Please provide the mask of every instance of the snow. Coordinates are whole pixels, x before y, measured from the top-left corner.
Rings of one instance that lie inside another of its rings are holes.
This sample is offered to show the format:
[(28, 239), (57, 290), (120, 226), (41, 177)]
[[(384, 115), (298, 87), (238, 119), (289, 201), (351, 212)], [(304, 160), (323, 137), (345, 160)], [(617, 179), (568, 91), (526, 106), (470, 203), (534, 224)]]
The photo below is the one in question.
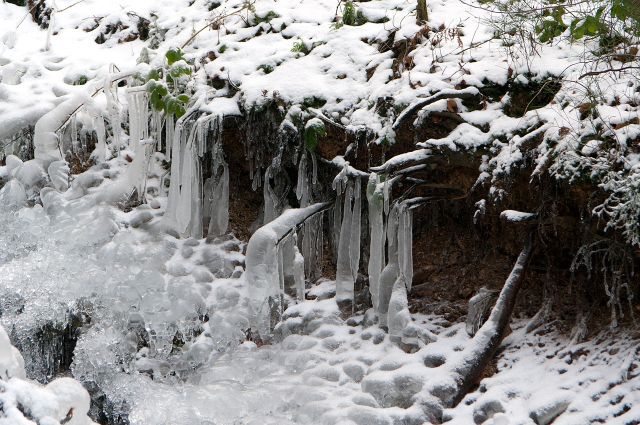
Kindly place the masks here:
[(86, 416), (89, 410), (90, 400), (89, 394), (80, 383), (70, 378), (57, 378), (45, 386), (26, 380), (23, 357), (17, 349), (11, 345), (9, 338), (4, 328), (0, 326), (0, 390), (0, 413), (0, 424), (44, 424), (59, 425), (63, 423), (75, 425), (90, 425), (95, 423)]
[(511, 222), (520, 222), (531, 221), (537, 218), (537, 214), (524, 212), (513, 210), (505, 210), (501, 212), (500, 217), (505, 220)]
[[(501, 113), (506, 97), (479, 111), (468, 111), (457, 101), (463, 123), (444, 139), (419, 140), (418, 149), (392, 158), (366, 172), (353, 168), (339, 155), (331, 161), (342, 169), (334, 183), (338, 196), (333, 213), (338, 255), (337, 279), (305, 288), (322, 243), (323, 204), (313, 204), (313, 187), (318, 181), (316, 153), (302, 151), (295, 194), (302, 208), (290, 209), (278, 203), (269, 168), (254, 164), (256, 187), (264, 175), (264, 226), (254, 233), (242, 255), (243, 244), (228, 234), (230, 171), (219, 140), (206, 140), (209, 130), (219, 135), (224, 117), (239, 115), (272, 101), (339, 124), (351, 131), (366, 128), (374, 132), (376, 140), (393, 140), (393, 128), (413, 107), (425, 113), (444, 110), (448, 97), (475, 96), (486, 83), (506, 84), (510, 68), (522, 84), (526, 73), (560, 76), (576, 52), (566, 46), (541, 46), (539, 58), (506, 61), (488, 25), (472, 26), (469, 19), (487, 15), (459, 0), (429, 2), (430, 26), (457, 32), (450, 40), (439, 30), (440, 42), (417, 38), (413, 69), (394, 69), (393, 54), (374, 45), (394, 32), (395, 40), (412, 40), (421, 29), (413, 18), (413, 3), (397, 0), (357, 3), (370, 21), (361, 26), (335, 25), (336, 0), (266, 0), (255, 3), (257, 17), (277, 14), (270, 22), (246, 25), (252, 19), (240, 0), (228, 0), (209, 12), (209, 1), (141, 0), (124, 4), (93, 0), (58, 0), (49, 31), (42, 30), (16, 5), (0, 3), (4, 32), (0, 38), (0, 137), (6, 156), (0, 192), (0, 263), (2, 312), (0, 334), (0, 424), (88, 424), (89, 395), (76, 380), (57, 377), (60, 342), (54, 337), (33, 337), (46, 328), (55, 336), (78, 318), (91, 317), (91, 325), (83, 321), (70, 372), (88, 388), (100, 388), (115, 414), (126, 414), (132, 424), (236, 423), (241, 424), (420, 424), (429, 421), (430, 389), (453, 386), (449, 364), (475, 348), (460, 323), (409, 313), (407, 295), (413, 278), (411, 209), (391, 196), (396, 172), (423, 165), (440, 150), (487, 150), (481, 176), (492, 183), (523, 164), (526, 144), (539, 143), (537, 164), (554, 157), (553, 175), (570, 179), (580, 175), (575, 156), (586, 166), (604, 158), (603, 143), (592, 138), (581, 144), (562, 135), (561, 129), (606, 126), (625, 156), (627, 171), (637, 173), (638, 159), (625, 150), (639, 134), (633, 91), (602, 81), (606, 94), (625, 93), (619, 105), (597, 105), (598, 118), (588, 125), (577, 118), (578, 95), (565, 86), (551, 105), (516, 118)], [(593, 342), (575, 345), (552, 327), (528, 333), (520, 320), (498, 358), (498, 372), (443, 414), (455, 425), (477, 422), (500, 424), (553, 423), (629, 423), (639, 420), (636, 336), (600, 334)], [(203, 25), (205, 29), (183, 48), (195, 74), (188, 89), (195, 99), (184, 118), (165, 117), (166, 146), (158, 145), (163, 117), (148, 107), (148, 93), (132, 76), (164, 63), (164, 52), (183, 44)], [(374, 310), (345, 320), (335, 301), (352, 300), (361, 260), (361, 179), (366, 178), (371, 256), (366, 264)], [(76, 144), (81, 131), (96, 133), (95, 165), (81, 175), (72, 175), (62, 156)], [(17, 156), (21, 130), (34, 125), (35, 160), (22, 162)], [(202, 181), (201, 158), (209, 151), (214, 156), (211, 180)], [(119, 205), (135, 186), (141, 205), (125, 212)], [(149, 43), (136, 38), (139, 17), (151, 20)], [(509, 221), (529, 221), (536, 215), (507, 209), (501, 216)], [(171, 162), (169, 195), (163, 194), (164, 160)], [(378, 99), (394, 98), (389, 115), (378, 114)], [(298, 304), (284, 294), (285, 278), (292, 277)], [(621, 194), (629, 187), (611, 180), (602, 186)], [(622, 224), (637, 216), (632, 203), (619, 217)], [(208, 19), (230, 12), (224, 21), (210, 27)], [(157, 42), (146, 65), (142, 48)], [(125, 95), (115, 84), (124, 78), (129, 86)], [(211, 79), (223, 83), (223, 89), (207, 85)], [(24, 359), (9, 342), (9, 338), (24, 351)], [(202, 239), (206, 222), (210, 239)], [(538, 127), (527, 137), (523, 130)]]

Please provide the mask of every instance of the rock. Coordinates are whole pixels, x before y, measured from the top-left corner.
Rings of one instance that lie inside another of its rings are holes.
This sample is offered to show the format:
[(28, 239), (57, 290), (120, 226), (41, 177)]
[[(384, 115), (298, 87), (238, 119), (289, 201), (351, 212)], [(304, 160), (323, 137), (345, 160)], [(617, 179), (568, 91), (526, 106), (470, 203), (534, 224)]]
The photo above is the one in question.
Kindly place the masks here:
[(426, 367), (433, 368), (438, 367), (445, 363), (445, 357), (441, 355), (433, 354), (434, 355), (429, 355), (425, 356), (424, 360), (424, 364)]
[(182, 248), (181, 250), (181, 254), (183, 258), (188, 259), (192, 257), (194, 253), (194, 251), (193, 247), (188, 245), (185, 243)]
[(192, 238), (188, 238), (184, 243), (185, 246), (194, 247), (198, 246), (199, 245), (199, 241), (196, 239)]
[[(356, 383), (360, 383), (364, 377), (365, 373), (364, 367), (357, 363), (348, 363), (343, 365), (343, 369), (344, 373)], [(374, 407), (376, 406), (371, 406)]]
[(361, 385), (364, 392), (371, 394), (381, 407), (394, 407), (409, 408), (413, 403), (413, 396), (419, 392), (423, 387), (423, 383), (421, 378), (407, 374), (405, 375), (399, 375), (379, 374), (377, 373), (372, 376), (371, 374), (364, 378)]
[(551, 423), (566, 410), (572, 400), (568, 395), (564, 396), (560, 395), (554, 399), (539, 404), (532, 409), (529, 416), (538, 425), (547, 425)]
[(154, 216), (150, 211), (142, 210), (144, 211), (138, 211), (132, 214), (130, 220), (129, 218), (129, 223), (133, 228), (137, 228), (144, 224), (152, 220)]
[(369, 308), (365, 313), (362, 322), (363, 329), (374, 325), (377, 321), (376, 314), (373, 308)]
[(214, 276), (208, 271), (207, 270), (198, 268), (198, 269), (193, 272), (193, 275), (196, 282), (200, 283), (204, 283), (213, 282), (214, 278)]
[(231, 276), (232, 279), (239, 279), (242, 275), (244, 271), (243, 267), (237, 266), (234, 270)]
[(473, 412), (473, 419), (476, 424), (481, 424), (490, 419), (497, 413), (504, 413), (505, 410), (502, 404), (499, 400), (490, 400), (476, 406)]

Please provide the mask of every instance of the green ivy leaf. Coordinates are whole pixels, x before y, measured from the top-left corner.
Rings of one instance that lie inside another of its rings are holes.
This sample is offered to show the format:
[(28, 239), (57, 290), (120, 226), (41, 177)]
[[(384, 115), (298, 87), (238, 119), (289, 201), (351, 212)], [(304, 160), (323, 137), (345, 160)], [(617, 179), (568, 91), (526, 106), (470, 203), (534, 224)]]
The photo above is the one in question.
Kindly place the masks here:
[(182, 76), (191, 75), (192, 71), (190, 67), (181, 65), (177, 65), (173, 67), (172, 67), (169, 72), (170, 76), (174, 79), (178, 79)]
[(305, 141), (306, 146), (309, 151), (314, 152), (318, 145), (320, 137), (326, 137), (326, 128), (323, 122), (319, 118), (314, 118), (307, 122), (304, 135)]
[(183, 52), (179, 49), (171, 49), (169, 50), (168, 50), (165, 56), (166, 56), (168, 63), (169, 66), (173, 65), (174, 63), (184, 59)]
[(147, 75), (146, 79), (147, 81), (154, 80), (158, 81), (162, 79), (162, 73), (161, 69), (152, 69)]

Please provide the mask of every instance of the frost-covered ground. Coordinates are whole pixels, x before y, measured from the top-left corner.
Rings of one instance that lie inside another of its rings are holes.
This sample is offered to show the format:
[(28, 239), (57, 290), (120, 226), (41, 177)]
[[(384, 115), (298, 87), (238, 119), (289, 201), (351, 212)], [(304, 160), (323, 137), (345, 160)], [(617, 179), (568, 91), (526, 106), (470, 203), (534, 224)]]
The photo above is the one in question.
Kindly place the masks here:
[[(470, 340), (461, 324), (451, 324), (438, 317), (413, 316), (421, 338), (416, 352), (405, 353), (368, 317), (341, 318), (334, 297), (336, 284), (326, 281), (307, 289), (308, 301), (291, 304), (272, 344), (259, 346), (247, 339), (254, 290), (243, 274), (243, 243), (230, 236), (204, 239), (183, 238), (162, 219), (168, 203), (163, 187), (162, 153), (153, 153), (146, 183), (147, 203), (130, 211), (118, 203), (133, 151), (114, 144), (112, 133), (101, 163), (73, 178), (69, 189), (57, 185), (56, 170), (10, 158), (0, 172), (6, 184), (0, 192), (0, 322), (24, 355), (27, 377), (46, 383), (64, 366), (60, 357), (71, 325), (79, 337), (69, 370), (94, 394), (94, 414), (102, 420), (126, 416), (132, 424), (395, 424), (423, 424), (423, 387), (448, 379), (443, 362), (456, 357)], [(395, 67), (391, 52), (380, 47), (393, 31), (395, 40), (417, 41), (421, 30), (413, 16), (414, 3), (402, 0), (363, 2), (358, 5), (369, 22), (361, 26), (333, 25), (337, 1), (257, 1), (251, 16), (240, 1), (227, 1), (217, 8), (210, 1), (140, 0), (123, 4), (98, 0), (59, 0), (49, 33), (25, 17), (25, 8), (0, 3), (0, 136), (6, 153), (18, 153), (15, 131), (31, 125), (73, 94), (89, 96), (118, 70), (143, 72), (164, 61), (165, 50), (185, 45), (186, 57), (194, 60), (193, 95), (200, 98), (202, 110), (215, 115), (234, 114), (271, 99), (307, 109), (330, 119), (353, 130), (365, 126), (382, 139), (391, 136), (394, 114), (380, 114), (380, 100), (393, 96), (397, 110), (443, 90), (458, 94), (460, 85), (505, 84), (509, 74), (537, 73), (540, 78), (561, 73), (578, 53), (564, 45), (543, 48), (542, 59), (524, 64), (506, 62), (498, 42), (487, 42), (465, 51), (473, 42), (486, 42), (492, 31), (472, 20), (478, 12), (457, 1), (429, 2), (431, 28), (439, 28), (436, 43), (420, 39), (411, 54), (412, 67)], [(498, 358), (496, 374), (487, 378), (456, 407), (443, 412), (451, 423), (523, 424), (548, 423), (559, 414), (556, 424), (612, 423), (629, 424), (640, 422), (637, 335), (604, 334), (587, 343), (574, 344), (551, 328), (525, 333), (525, 323), (517, 322)], [(445, 139), (424, 141), (423, 147), (473, 148), (493, 143), (497, 154), (482, 170), (499, 175), (523, 159), (518, 136), (509, 144), (494, 139), (547, 120), (542, 129), (553, 136), (561, 126), (580, 127), (576, 109), (559, 111), (562, 101), (521, 118), (507, 117), (501, 110), (508, 98), (469, 113), (459, 101), (456, 105), (466, 122)], [(17, 358), (0, 333), (1, 422), (16, 425), (22, 415), (43, 425), (64, 423), (70, 405), (57, 394), (71, 387), (78, 407), (86, 395), (71, 381), (54, 381), (44, 388), (24, 381)], [(87, 130), (108, 115), (109, 99), (101, 94), (79, 120)], [(624, 101), (616, 107), (602, 107), (601, 116), (616, 126), (633, 112)], [(150, 22), (149, 42), (136, 39), (141, 16)], [(621, 141), (632, 137), (637, 123), (614, 129)], [(213, 28), (196, 34), (211, 17), (230, 14)], [(623, 80), (616, 89), (631, 101), (636, 94)], [(430, 111), (448, 109), (445, 99), (428, 106)], [(146, 65), (142, 47), (156, 46)], [(584, 149), (567, 141), (563, 149), (579, 152)], [(223, 81), (225, 87), (216, 89), (206, 83)], [(126, 95), (115, 98), (126, 109)], [(474, 127), (490, 123), (487, 133)]]

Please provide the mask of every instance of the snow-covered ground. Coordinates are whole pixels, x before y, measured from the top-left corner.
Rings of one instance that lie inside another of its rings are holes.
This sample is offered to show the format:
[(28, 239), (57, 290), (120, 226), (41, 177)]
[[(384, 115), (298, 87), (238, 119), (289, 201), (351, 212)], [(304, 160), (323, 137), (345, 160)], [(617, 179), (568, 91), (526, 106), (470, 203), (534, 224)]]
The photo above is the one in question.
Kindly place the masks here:
[[(444, 360), (453, 358), (470, 341), (461, 323), (451, 324), (439, 317), (414, 315), (414, 322), (423, 331), (419, 350), (408, 354), (389, 341), (389, 335), (360, 315), (343, 321), (334, 299), (335, 286), (330, 280), (308, 290), (311, 300), (290, 306), (276, 332), (278, 343), (259, 347), (245, 339), (249, 288), (234, 270), (243, 260), (238, 240), (179, 240), (153, 229), (159, 216), (136, 228), (129, 226), (142, 211), (122, 212), (94, 201), (105, 188), (98, 185), (78, 199), (45, 202), (45, 206), (1, 212), (2, 323), (24, 352), (30, 379), (49, 380), (44, 374), (60, 346), (33, 336), (46, 325), (69, 322), (69, 311), (90, 315), (76, 347), (71, 371), (76, 379), (105, 393), (111, 414), (127, 416), (131, 424), (422, 424), (424, 419), (419, 404), (423, 384), (445, 379)], [(457, 424), (481, 423), (506, 424), (549, 423), (544, 419), (562, 413), (555, 424), (615, 423), (626, 424), (640, 420), (637, 335), (602, 334), (589, 343), (573, 344), (550, 327), (525, 332), (526, 322), (517, 322), (497, 362), (497, 372), (485, 380), (455, 408), (444, 411), (444, 417)], [(3, 380), (4, 397), (20, 397), (22, 384)], [(33, 392), (35, 405), (49, 402), (46, 393)], [(140, 334), (148, 332), (148, 346), (136, 347)]]

